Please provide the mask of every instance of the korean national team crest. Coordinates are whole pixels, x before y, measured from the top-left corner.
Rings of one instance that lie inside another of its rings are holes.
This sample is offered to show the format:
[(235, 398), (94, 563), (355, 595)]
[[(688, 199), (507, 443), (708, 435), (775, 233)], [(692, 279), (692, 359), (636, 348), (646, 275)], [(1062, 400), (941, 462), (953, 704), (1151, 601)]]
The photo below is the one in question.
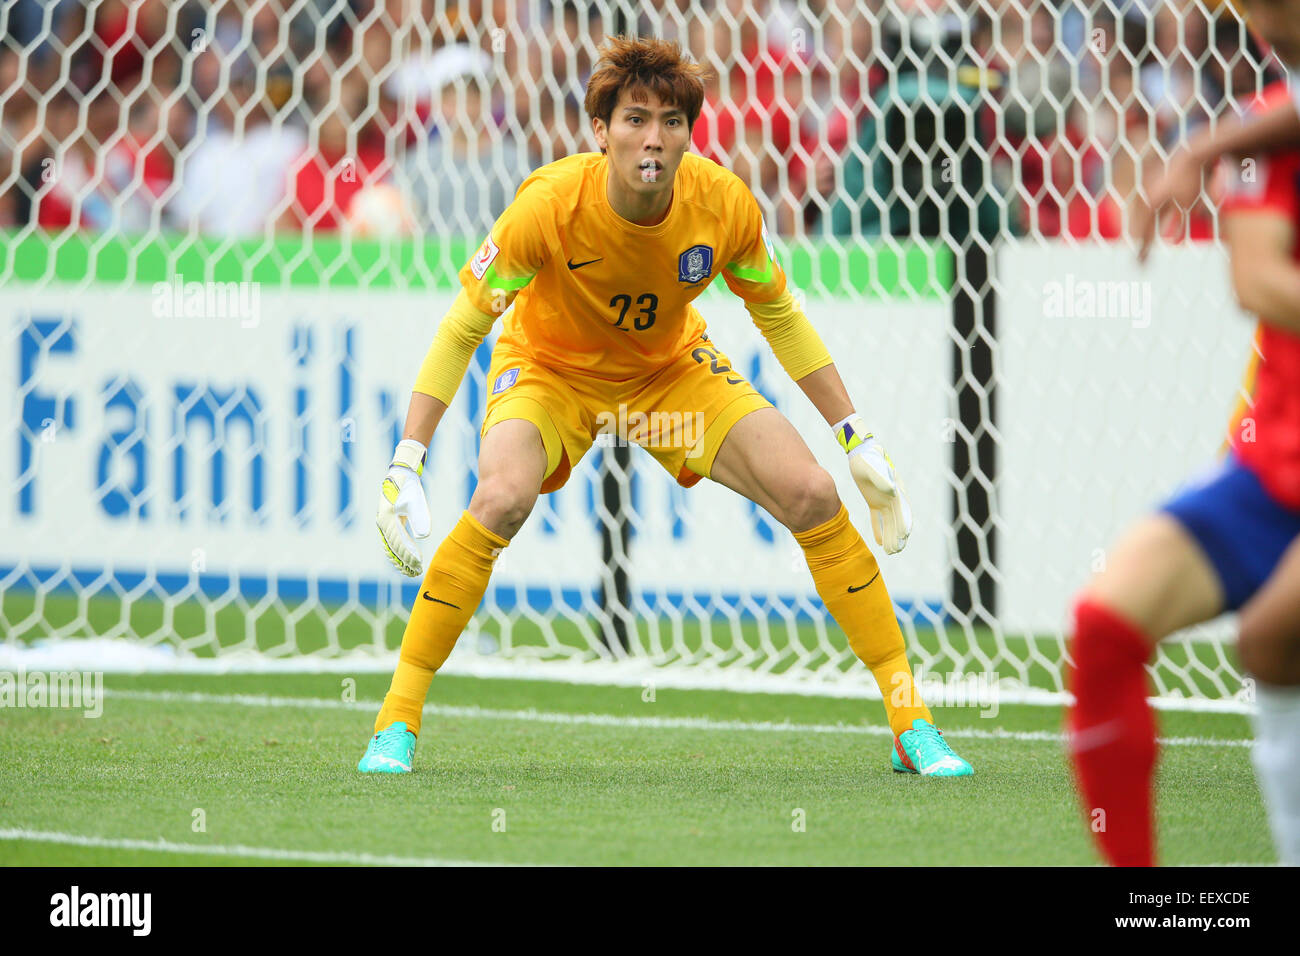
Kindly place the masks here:
[(501, 393), (513, 386), (516, 382), (520, 372), (520, 368), (514, 368), (501, 373), (495, 380), (492, 390), (492, 394), (496, 395)]
[(700, 244), (687, 249), (679, 257), (679, 281), (691, 284), (697, 283), (709, 276), (712, 270), (713, 257), (714, 253), (711, 246)]

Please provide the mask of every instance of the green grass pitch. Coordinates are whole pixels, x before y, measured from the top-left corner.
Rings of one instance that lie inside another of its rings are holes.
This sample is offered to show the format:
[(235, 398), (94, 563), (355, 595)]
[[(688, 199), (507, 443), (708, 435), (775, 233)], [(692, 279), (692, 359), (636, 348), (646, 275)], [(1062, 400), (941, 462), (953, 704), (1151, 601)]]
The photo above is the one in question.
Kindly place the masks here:
[[(1092, 864), (1096, 861), (1064, 756), (1058, 708), (1003, 705), (994, 719), (966, 707), (937, 711), (950, 740), (977, 768), (972, 779), (940, 780), (893, 774), (880, 702), (805, 697), (659, 689), (650, 703), (640, 689), (442, 676), (436, 680), (411, 776), (364, 776), (354, 772), (388, 677), (371, 673), (355, 677), (355, 702), (347, 699), (343, 674), (106, 676), (103, 716), (91, 720), (70, 709), (7, 709), (0, 714), (0, 864), (131, 865), (448, 862), (564, 864)], [(1162, 864), (1269, 863), (1276, 861), (1247, 748), (1250, 726), (1243, 716), (1162, 712), (1161, 736), (1181, 739), (1164, 746), (1157, 785)]]

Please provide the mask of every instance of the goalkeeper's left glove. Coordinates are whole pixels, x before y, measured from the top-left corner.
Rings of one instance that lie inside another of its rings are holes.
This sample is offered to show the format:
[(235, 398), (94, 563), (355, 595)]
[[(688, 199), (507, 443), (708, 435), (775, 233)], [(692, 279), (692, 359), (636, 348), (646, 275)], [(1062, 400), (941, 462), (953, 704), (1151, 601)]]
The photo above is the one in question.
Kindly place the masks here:
[(901, 483), (897, 477), (892, 462), (882, 446), (867, 429), (861, 418), (855, 414), (832, 427), (837, 440), (848, 456), (851, 473), (870, 508), (873, 533), (876, 541), (889, 554), (897, 553), (904, 548), (912, 528), (912, 513)]

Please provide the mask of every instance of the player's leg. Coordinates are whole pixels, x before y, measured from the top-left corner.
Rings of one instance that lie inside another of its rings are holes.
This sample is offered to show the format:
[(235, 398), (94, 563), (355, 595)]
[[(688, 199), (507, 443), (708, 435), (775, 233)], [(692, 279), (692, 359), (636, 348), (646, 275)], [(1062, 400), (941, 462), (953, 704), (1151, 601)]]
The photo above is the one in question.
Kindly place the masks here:
[(434, 674), (447, 658), (459, 636), (482, 600), (495, 558), (519, 530), (535, 504), (545, 474), (546, 456), (538, 426), (524, 419), (507, 419), (494, 424), (482, 438), (479, 459), (479, 480), (467, 509), (433, 555), (403, 636), (399, 667), (376, 723), (376, 733), (395, 720), (403, 720), (411, 732), (418, 734), (421, 710)]
[(1146, 702), (1145, 664), (1155, 643), (1175, 630), (1243, 606), (1265, 584), (1300, 531), (1300, 514), (1275, 500), (1254, 472), (1229, 455), (1213, 474), (1196, 483), (1128, 534), (1076, 606), (1071, 685), (1076, 699), (1069, 716), (1072, 749), (1087, 813), (1103, 853), (1111, 863), (1150, 864), (1154, 857), (1151, 784), (1156, 756), (1154, 719)]
[(441, 667), (482, 600), (496, 557), (520, 528), (533, 508), (548, 470), (548, 456), (539, 425), (529, 420), (510, 418), (493, 423), (482, 438), (479, 459), (479, 480), (468, 508), (438, 548), (430, 562), (402, 639), (399, 662), (375, 725), (375, 735), (358, 769), (365, 771), (409, 772), (415, 741), (419, 733), (423, 706), (436, 671)]
[(709, 477), (760, 505), (790, 530), (803, 549), (819, 595), (847, 637), (855, 653), (872, 672), (881, 691), (890, 725), (899, 740), (895, 752), (895, 769), (937, 775), (964, 775), (971, 772), (970, 765), (954, 754), (934, 728), (933, 718), (915, 686), (902, 635), (878, 563), (851, 522), (830, 475), (820, 466), (797, 431), (777, 409), (768, 406), (748, 413), (729, 428), (709, 466)]
[(1114, 865), (1152, 865), (1154, 853), (1151, 784), (1156, 758), (1155, 722), (1147, 701), (1146, 663), (1156, 642), (1174, 631), (1217, 616), (1224, 604), (1223, 589), (1211, 561), (1186, 528), (1168, 513), (1144, 519), (1121, 539), (1101, 572), (1076, 602), (1071, 651), (1074, 666), (1069, 679), (1075, 702), (1068, 714), (1073, 758), (1088, 820), (1105, 857)]
[(774, 407), (765, 407), (751, 412), (738, 420), (727, 432), (712, 462), (708, 477), (752, 500), (795, 534), (810, 530), (835, 517), (842, 506), (833, 479), (818, 463), (793, 425)]
[(1274, 575), (1241, 611), (1239, 649), (1242, 666), (1256, 679), (1256, 701), (1254, 763), (1266, 803), (1280, 862), (1300, 867), (1300, 540), (1290, 547)]
[(1144, 643), (1151, 646), (1178, 630), (1212, 619), (1222, 611), (1224, 602), (1223, 589), (1213, 565), (1196, 539), (1179, 520), (1169, 513), (1160, 512), (1142, 519), (1125, 533), (1106, 557), (1104, 570), (1097, 573), (1081, 595), (1082, 600), (1105, 606), (1112, 613), (1122, 617), (1144, 634)]
[(1239, 621), (1239, 656), (1244, 669), (1259, 681), (1276, 686), (1300, 686), (1300, 538), (1288, 548), (1282, 561), (1268, 581), (1242, 609)]

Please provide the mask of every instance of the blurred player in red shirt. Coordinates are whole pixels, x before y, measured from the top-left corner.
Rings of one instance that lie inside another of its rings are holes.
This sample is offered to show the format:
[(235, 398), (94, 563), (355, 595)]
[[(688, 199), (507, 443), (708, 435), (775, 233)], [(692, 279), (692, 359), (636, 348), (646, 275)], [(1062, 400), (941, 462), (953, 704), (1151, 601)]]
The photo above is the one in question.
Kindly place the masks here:
[[(1087, 588), (1076, 604), (1071, 685), (1076, 701), (1069, 714), (1072, 752), (1087, 814), (1103, 855), (1115, 865), (1150, 865), (1155, 861), (1151, 784), (1156, 758), (1155, 724), (1146, 698), (1145, 665), (1158, 641), (1176, 631), (1241, 608), (1263, 587), (1300, 531), (1300, 303), (1294, 291), (1300, 287), (1300, 148), (1251, 159), (1253, 164), (1229, 165), (1221, 211), (1235, 294), (1243, 308), (1260, 315), (1254, 354), (1247, 371), (1247, 394), (1231, 423), (1228, 452), (1217, 467), (1189, 483), (1155, 514), (1140, 521), (1117, 545), (1105, 570)], [(1285, 83), (1268, 89), (1253, 109), (1262, 113), (1289, 95)]]

